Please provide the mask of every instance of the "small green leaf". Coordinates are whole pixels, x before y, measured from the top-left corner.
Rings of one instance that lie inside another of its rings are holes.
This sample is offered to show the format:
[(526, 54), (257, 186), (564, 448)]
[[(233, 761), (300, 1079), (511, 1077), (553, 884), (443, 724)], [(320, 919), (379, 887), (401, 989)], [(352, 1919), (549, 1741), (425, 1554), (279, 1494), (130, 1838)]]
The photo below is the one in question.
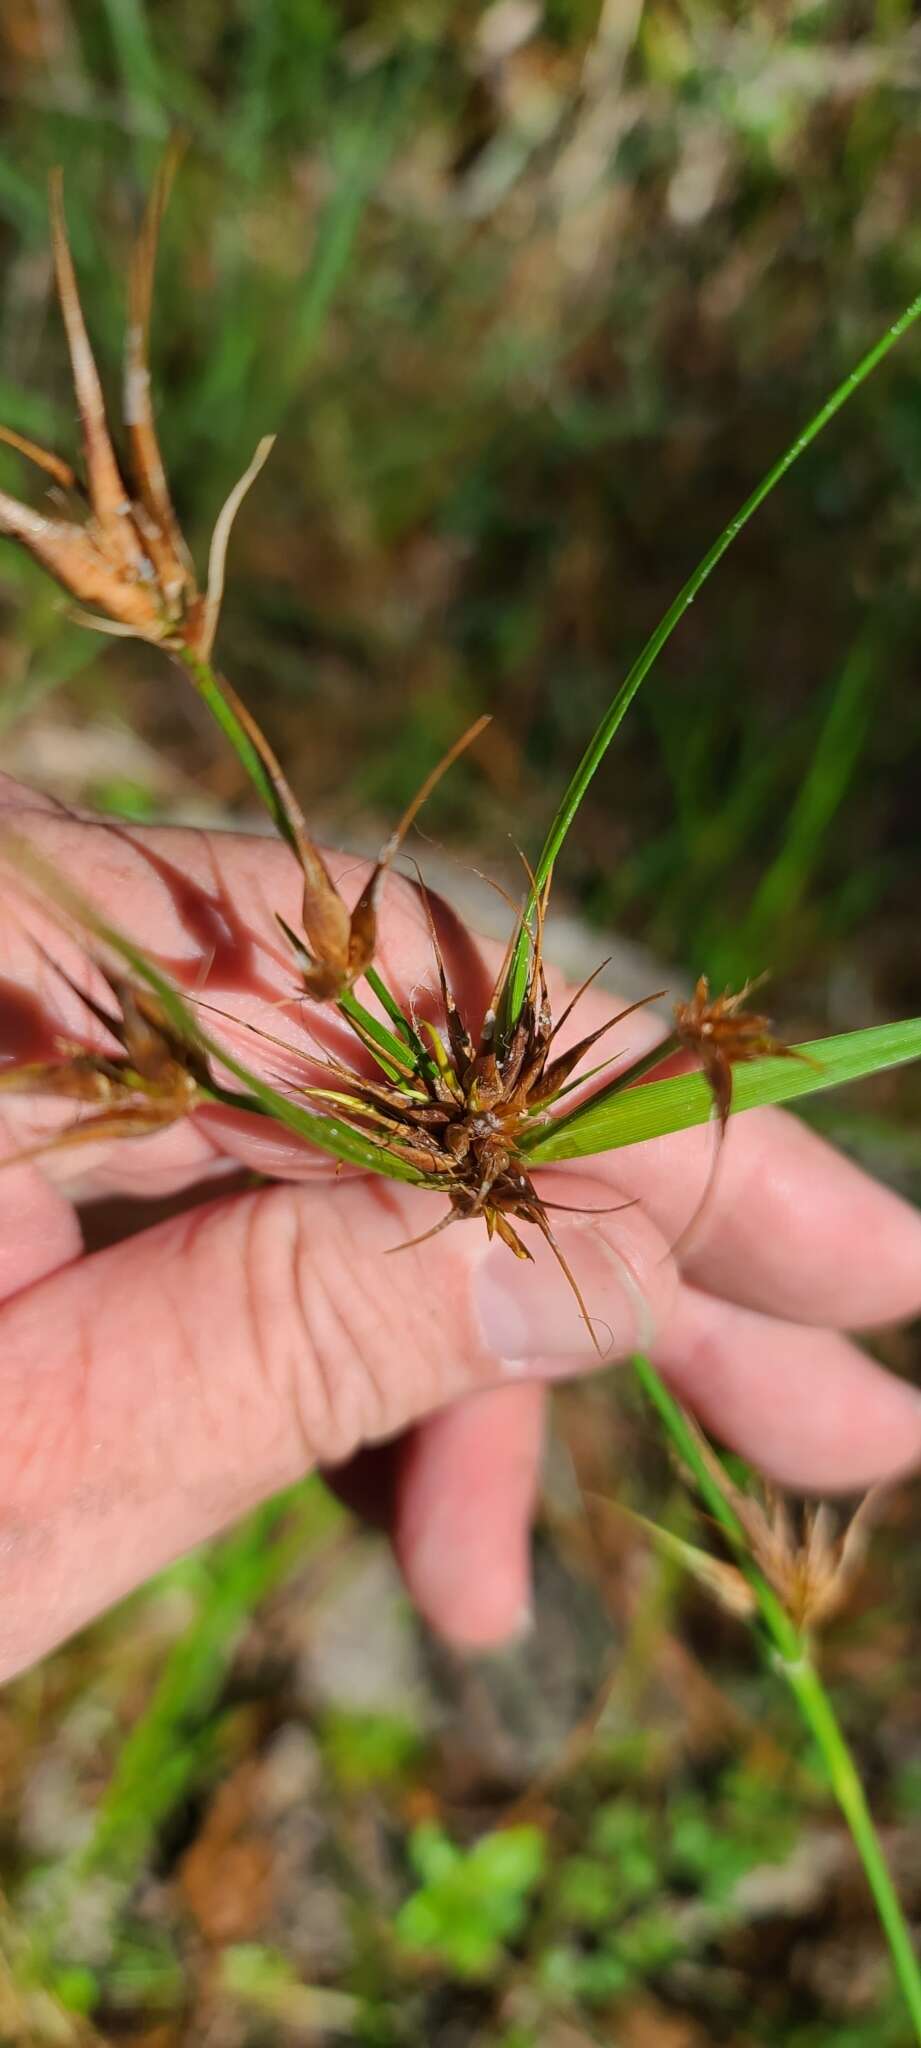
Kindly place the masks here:
[(87, 1966), (74, 1964), (54, 1970), (51, 1979), (51, 1988), (54, 1994), (69, 2011), (86, 2016), (93, 2011), (99, 1996), (99, 1982), (96, 1973)]
[(434, 1954), (460, 1977), (487, 1978), (501, 1966), (507, 1943), (519, 1934), (527, 1917), (529, 1895), (542, 1876), (547, 1855), (543, 1832), (528, 1825), (487, 1834), (468, 1851), (461, 1851), (436, 1823), (427, 1823), (416, 1829), (409, 1843), (410, 1861), (422, 1880), (419, 1889), (406, 1900), (395, 1921), (397, 1937), (407, 1949)]
[(529, 1890), (542, 1876), (546, 1857), (546, 1843), (542, 1831), (532, 1826), (520, 1826), (500, 1830), (484, 1837), (477, 1843), (470, 1856), (471, 1867), (486, 1888), (505, 1893), (517, 1893)]
[(616, 1872), (594, 1858), (580, 1854), (568, 1858), (561, 1869), (556, 1896), (557, 1911), (566, 1921), (585, 1928), (604, 1928), (623, 1907), (623, 1899)]
[(414, 1869), (425, 1885), (436, 1885), (453, 1873), (461, 1861), (461, 1853), (441, 1828), (435, 1822), (427, 1822), (415, 1829), (409, 1843), (409, 1856)]

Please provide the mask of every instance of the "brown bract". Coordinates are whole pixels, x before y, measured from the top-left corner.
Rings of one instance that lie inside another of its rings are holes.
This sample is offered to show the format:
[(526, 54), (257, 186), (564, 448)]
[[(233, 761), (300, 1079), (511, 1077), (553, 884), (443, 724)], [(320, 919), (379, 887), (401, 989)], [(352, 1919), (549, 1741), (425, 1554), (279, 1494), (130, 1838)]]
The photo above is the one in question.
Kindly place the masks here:
[(148, 1135), (167, 1127), (192, 1111), (209, 1082), (204, 1058), (174, 1030), (155, 994), (97, 961), (93, 963), (109, 990), (112, 1005), (95, 999), (45, 953), (44, 958), (113, 1041), (113, 1051), (104, 1053), (61, 1033), (57, 1039), (57, 1058), (14, 1065), (0, 1073), (0, 1093), (50, 1097), (88, 1105), (91, 1113), (15, 1156), (20, 1160), (62, 1145)]
[(35, 510), (0, 491), (0, 534), (19, 542), (83, 606), (93, 607), (83, 621), (103, 631), (137, 637), (159, 644), (178, 662), (227, 734), (300, 866), (303, 881), (302, 936), (283, 926), (300, 965), (304, 992), (317, 1001), (337, 1001), (372, 964), (376, 948), (378, 903), (383, 879), (418, 810), (441, 775), (489, 721), (477, 719), (427, 778), (387, 843), (357, 904), (350, 912), (336, 888), (270, 743), (229, 682), (209, 666), (223, 591), (225, 558), (233, 517), (273, 444), (266, 436), (218, 516), (210, 549), (207, 588), (202, 594), (171, 500), (153, 418), (148, 352), (156, 247), (175, 156), (170, 152), (156, 180), (129, 269), (129, 312), (124, 359), (124, 430), (129, 462), (122, 472), (108, 429), (101, 384), (86, 328), (65, 223), (60, 172), (50, 182), (51, 227), (56, 280), (82, 428), (86, 486), (66, 461), (12, 430), (0, 427), (0, 438), (45, 472), (72, 507), (65, 515)]
[(281, 769), (255, 723), (234, 694), (234, 705), (248, 734), (266, 766), (290, 826), (293, 845), (303, 872), (302, 924), (306, 946), (279, 915), (278, 922), (296, 955), (305, 993), (319, 1001), (336, 1000), (371, 967), (376, 953), (378, 908), (384, 880), (421, 807), (447, 771), (491, 723), (488, 714), (478, 718), (457, 739), (428, 774), (385, 843), (353, 910), (349, 912), (338, 894)]
[(708, 977), (699, 976), (692, 998), (675, 1004), (675, 1035), (680, 1045), (697, 1056), (711, 1088), (720, 1125), (724, 1132), (731, 1108), (733, 1066), (767, 1055), (790, 1058), (804, 1058), (801, 1054), (772, 1035), (770, 1018), (744, 1008), (745, 1001), (756, 983), (748, 982), (736, 993), (725, 991), (721, 996), (710, 998)]
[(108, 428), (101, 383), (84, 319), (66, 230), (60, 172), (53, 172), (50, 183), (51, 228), (56, 284), (65, 327), (82, 431), (85, 483), (65, 461), (8, 429), (0, 429), (0, 437), (47, 473), (66, 501), (59, 512), (37, 511), (0, 492), (0, 532), (19, 541), (75, 599), (95, 612), (94, 624), (160, 643), (176, 641), (207, 655), (216, 629), (226, 536), (223, 513), (216, 527), (208, 594), (198, 592), (194, 569), (171, 502), (153, 420), (147, 355), (156, 242), (170, 177), (168, 162), (156, 181), (129, 271), (129, 314), (124, 357), (124, 424), (128, 461), (123, 475)]
[[(765, 1483), (760, 1488), (761, 1498), (738, 1487), (699, 1429), (686, 1417), (699, 1453), (731, 1505), (747, 1539), (752, 1558), (777, 1595), (795, 1626), (808, 1632), (831, 1620), (847, 1601), (865, 1556), (870, 1531), (884, 1499), (883, 1487), (871, 1487), (849, 1519), (843, 1522), (826, 1503), (806, 1503), (796, 1518), (786, 1501)], [(720, 1597), (737, 1612), (755, 1612), (754, 1594), (734, 1566), (720, 1566), (726, 1583)]]

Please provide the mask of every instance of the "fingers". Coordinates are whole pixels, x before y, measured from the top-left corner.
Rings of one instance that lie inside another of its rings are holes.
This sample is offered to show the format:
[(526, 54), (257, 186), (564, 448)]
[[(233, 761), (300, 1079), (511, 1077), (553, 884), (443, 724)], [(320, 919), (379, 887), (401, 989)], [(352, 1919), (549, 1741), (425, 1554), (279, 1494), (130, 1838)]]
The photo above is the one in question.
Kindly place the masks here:
[[(730, 1123), (711, 1199), (681, 1258), (684, 1270), (696, 1285), (746, 1305), (804, 1321), (861, 1328), (912, 1315), (921, 1307), (921, 1215), (906, 1202), (870, 1178), (792, 1116), (777, 1110), (758, 1110)], [(610, 1155), (619, 1185), (642, 1200), (670, 1244), (680, 1236), (706, 1184), (714, 1138), (713, 1127), (680, 1133)]]
[(530, 1617), (530, 1525), (538, 1482), (546, 1395), (540, 1384), (526, 1382), (470, 1395), (432, 1415), (401, 1437), (365, 1450), (325, 1475), (336, 1494), (357, 1514), (389, 1533), (412, 1600), (434, 1629), (461, 1650), (486, 1650), (507, 1642), (526, 1627)]
[[(303, 881), (297, 864), (282, 842), (253, 835), (213, 834), (182, 828), (133, 829), (105, 820), (88, 824), (67, 814), (35, 809), (29, 792), (21, 810), (0, 791), (0, 808), (13, 830), (20, 824), (44, 857), (123, 930), (132, 934), (200, 995), (214, 988), (235, 993), (244, 1016), (251, 998), (264, 1002), (295, 991), (296, 973), (293, 958), (278, 929), (276, 911), (298, 929)], [(394, 875), (385, 890), (386, 914), (381, 950), (382, 965), (407, 976), (430, 971), (432, 964), (428, 926), (418, 892)], [(346, 898), (358, 897), (370, 864), (340, 853), (329, 858), (336, 880)]]
[[(681, 1260), (694, 1283), (746, 1305), (802, 1320), (861, 1327), (913, 1313), (921, 1306), (921, 1217), (782, 1111), (758, 1111), (730, 1123), (713, 1194)], [(266, 1007), (273, 995), (291, 991), (292, 975), (272, 929), (274, 908), (296, 922), (299, 875), (285, 848), (271, 841), (166, 830), (131, 834), (36, 812), (28, 826), (48, 857), (59, 860), (104, 907), (189, 977), (230, 988), (230, 1005), (263, 1028), (308, 1045), (320, 1013), (314, 1005), (281, 1012)], [(707, 1183), (715, 1143), (712, 1125), (621, 1150), (593, 1162), (592, 1173), (641, 1201), (669, 1244), (679, 1239)], [(286, 1171), (286, 1161), (305, 1160), (285, 1139), (251, 1137), (209, 1113), (175, 1134), (121, 1145), (109, 1152), (108, 1179), (158, 1173), (172, 1187), (196, 1178), (222, 1148), (254, 1164), (261, 1144), (269, 1171)], [(393, 877), (384, 896), (381, 963), (387, 976), (404, 991), (433, 978), (427, 918), (415, 892)], [(590, 991), (560, 1036), (560, 1049), (609, 1015), (613, 1000)], [(478, 980), (476, 955), (465, 935), (451, 930), (444, 931), (459, 989), (468, 992)], [(654, 1020), (636, 1015), (613, 1041), (632, 1057), (657, 1033)], [(98, 1159), (71, 1152), (52, 1164), (54, 1173), (100, 1172)], [(335, 871), (347, 894), (358, 893), (366, 867), (339, 858)], [(265, 1064), (266, 1047), (250, 1036), (245, 1049), (254, 1064)], [(26, 961), (20, 936), (19, 969), (28, 981), (36, 977), (34, 953)], [(47, 999), (60, 1007), (64, 997), (45, 980)], [(7, 929), (0, 943), (15, 954), (16, 934)], [(77, 1029), (73, 1008), (64, 1021)]]
[(20, 817), (29, 812), (55, 813), (62, 809), (57, 800), (27, 785), (22, 784), (0, 769), (0, 809), (9, 816), (15, 814)]
[[(0, 811), (35, 844), (42, 856), (118, 926), (136, 939), (176, 976), (212, 1037), (232, 1040), (236, 1054), (271, 1076), (286, 1061), (277, 1038), (296, 1048), (295, 1079), (303, 1072), (303, 1057), (326, 1049), (354, 1059), (356, 1042), (332, 1011), (299, 999), (296, 967), (275, 923), (276, 910), (297, 928), (301, 889), (297, 865), (281, 843), (253, 837), (164, 829), (136, 833), (116, 824), (87, 824), (60, 812), (18, 807), (0, 787)], [(245, 1159), (261, 1146), (256, 1132), (212, 1115), (210, 1125), (196, 1118), (153, 1139), (122, 1140), (107, 1146), (65, 1146), (47, 1156), (51, 1177), (91, 1192), (121, 1187), (166, 1193), (195, 1181), (212, 1163), (217, 1146)], [(101, 1044), (104, 1038), (79, 999), (32, 943), (33, 935), (82, 986), (88, 984), (86, 946), (25, 894), (0, 921), (0, 973), (35, 992), (43, 1013), (62, 1034)], [(416, 989), (434, 970), (428, 924), (418, 893), (396, 876), (386, 886), (386, 918), (378, 964), (397, 990)], [(10, 1113), (25, 1145), (75, 1121), (72, 1106), (11, 1099)], [(358, 894), (368, 865), (338, 854), (330, 859), (347, 897)], [(305, 1149), (289, 1138), (268, 1158), (267, 1171), (302, 1167)], [(46, 1048), (18, 1049), (18, 1057), (48, 1057)], [(102, 984), (94, 992), (105, 1004), (112, 1000)], [(330, 1173), (334, 1165), (313, 1154), (314, 1162)]]
[(853, 1491), (908, 1469), (921, 1458), (921, 1394), (889, 1374), (837, 1333), (785, 1322), (719, 1301), (691, 1287), (682, 1287), (672, 1316), (652, 1354), (656, 1363), (706, 1427), (778, 1483), (809, 1492)]
[[(9, 1168), (0, 1175), (0, 1303), (77, 1256), (81, 1248), (80, 1227), (71, 1205), (48, 1184), (35, 1165), (28, 1164)], [(11, 1142), (4, 1126), (0, 1122), (0, 1160), (9, 1153)]]
[(540, 1384), (493, 1388), (440, 1411), (411, 1433), (400, 1450), (391, 1538), (414, 1605), (440, 1634), (462, 1649), (485, 1650), (507, 1641), (526, 1628), (530, 1615), (530, 1526), (538, 1482), (542, 1444), (545, 1395)]
[[(14, 1671), (158, 1568), (315, 1464), (337, 1463), (363, 1443), (380, 1442), (461, 1397), (522, 1377), (552, 1378), (598, 1361), (564, 1275), (539, 1237), (532, 1267), (467, 1223), (395, 1258), (384, 1254), (442, 1212), (436, 1199), (371, 1180), (318, 1189), (279, 1187), (198, 1208), (57, 1273), (0, 1308), (0, 1538), (7, 1564), (0, 1592), (0, 1670)], [(660, 1238), (638, 1209), (616, 1217), (568, 1219), (560, 1242), (594, 1319), (610, 1339), (608, 1357), (623, 1356), (667, 1318), (675, 1288)], [(438, 1591), (436, 1553), (451, 1537), (451, 1510), (440, 1539), (425, 1544), (419, 1512), (451, 1450), (435, 1438), (430, 1449), (420, 1437), (396, 1533), (401, 1555), (433, 1614), (461, 1600), (459, 1588)], [(527, 1442), (513, 1472), (496, 1438), (494, 1472), (505, 1471), (511, 1492), (505, 1528), (513, 1599), (533, 1459)], [(500, 1597), (491, 1616), (468, 1607), (459, 1624), (469, 1632), (499, 1626)], [(598, 1184), (573, 1180), (573, 1200), (596, 1203)], [(458, 1499), (456, 1528), (472, 1522)], [(505, 1432), (520, 1409), (502, 1408)]]

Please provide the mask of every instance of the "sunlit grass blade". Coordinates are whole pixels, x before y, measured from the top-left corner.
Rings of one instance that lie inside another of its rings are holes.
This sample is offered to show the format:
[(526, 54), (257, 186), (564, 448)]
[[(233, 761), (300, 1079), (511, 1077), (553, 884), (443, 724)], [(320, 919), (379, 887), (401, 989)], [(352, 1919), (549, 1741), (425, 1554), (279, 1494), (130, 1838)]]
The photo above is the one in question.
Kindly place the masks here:
[[(375, 967), (370, 964), (365, 973), (365, 979), (384, 1010), (396, 1026), (397, 1035), (412, 1055), (412, 1063), (416, 1069), (432, 1067), (432, 1060), (410, 1019), (406, 1017)], [(368, 1014), (365, 1010), (363, 1014), (366, 1019)]]
[(788, 471), (921, 315), (921, 292), (842, 381), (764, 477), (695, 568), (639, 654), (597, 728), (565, 792), (549, 830), (536, 867), (523, 925), (517, 942), (505, 990), (506, 1016), (516, 1018), (520, 1009), (527, 981), (528, 927), (540, 893), (552, 869), (592, 779), (635, 696), (673, 632), (728, 548)]
[[(416, 1072), (418, 1062), (415, 1047), (404, 1037), (398, 1038), (377, 1018), (360, 1003), (353, 990), (345, 990), (338, 1000), (337, 1007), (342, 1015), (349, 1019), (356, 1034), (388, 1078), (394, 1081)], [(401, 1015), (394, 999), (388, 998), (388, 1013), (392, 1002), (396, 1015)]]
[(417, 1185), (438, 1186), (437, 1180), (416, 1169), (386, 1147), (365, 1139), (348, 1125), (332, 1117), (305, 1109), (262, 1079), (215, 1041), (204, 1036), (203, 1043), (207, 1053), (238, 1081), (251, 1099), (220, 1097), (238, 1106), (260, 1110), (309, 1144), (357, 1168)]
[[(605, 1091), (552, 1126), (523, 1140), (531, 1165), (593, 1155), (708, 1122), (714, 1112), (711, 1085), (700, 1072), (692, 1072), (637, 1086)], [(804, 1058), (765, 1057), (734, 1068), (731, 1113), (772, 1104), (780, 1104), (864, 1078), (921, 1057), (921, 1017), (818, 1040), (792, 1049)]]

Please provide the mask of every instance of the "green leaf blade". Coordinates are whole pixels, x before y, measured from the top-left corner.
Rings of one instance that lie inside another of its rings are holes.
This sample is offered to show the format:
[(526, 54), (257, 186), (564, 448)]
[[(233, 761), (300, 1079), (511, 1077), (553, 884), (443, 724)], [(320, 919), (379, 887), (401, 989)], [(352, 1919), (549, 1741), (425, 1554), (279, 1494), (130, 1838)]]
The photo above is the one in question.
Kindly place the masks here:
[(518, 1018), (526, 984), (529, 931), (538, 900), (588, 788), (636, 694), (692, 602), (735, 539), (785, 475), (921, 315), (921, 293), (888, 328), (832, 393), (765, 475), (713, 543), (673, 601), (637, 657), (598, 726), (560, 802), (535, 869), (534, 880), (503, 994), (503, 1009), (508, 1018)]
[[(692, 1072), (602, 1095), (530, 1138), (526, 1147), (530, 1163), (535, 1165), (585, 1157), (707, 1123), (713, 1114), (712, 1093), (702, 1073)], [(804, 1057), (767, 1057), (734, 1068), (732, 1115), (756, 1107), (779, 1104), (870, 1076), (921, 1057), (921, 1017), (822, 1039), (791, 1049)]]

